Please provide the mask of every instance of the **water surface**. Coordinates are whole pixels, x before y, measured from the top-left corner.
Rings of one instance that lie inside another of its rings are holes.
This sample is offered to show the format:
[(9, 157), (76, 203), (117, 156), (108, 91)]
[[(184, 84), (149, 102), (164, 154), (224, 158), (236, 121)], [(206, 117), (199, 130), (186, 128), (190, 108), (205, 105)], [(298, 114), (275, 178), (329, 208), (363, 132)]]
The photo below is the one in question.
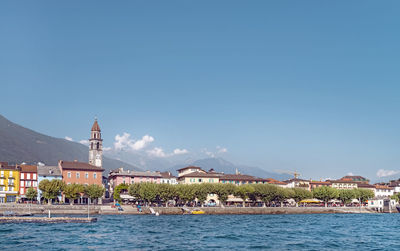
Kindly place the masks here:
[(42, 249), (63, 250), (73, 249), (78, 250), (94, 249), (105, 250), (196, 250), (203, 249), (216, 250), (240, 249), (279, 250), (337, 250), (341, 249), (356, 250), (400, 250), (400, 214), (316, 214), (312, 215), (162, 215), (158, 217), (150, 215), (120, 215), (98, 216), (98, 222), (90, 224), (37, 224), (31, 223), (9, 224), (0, 224), (0, 247), (4, 250)]

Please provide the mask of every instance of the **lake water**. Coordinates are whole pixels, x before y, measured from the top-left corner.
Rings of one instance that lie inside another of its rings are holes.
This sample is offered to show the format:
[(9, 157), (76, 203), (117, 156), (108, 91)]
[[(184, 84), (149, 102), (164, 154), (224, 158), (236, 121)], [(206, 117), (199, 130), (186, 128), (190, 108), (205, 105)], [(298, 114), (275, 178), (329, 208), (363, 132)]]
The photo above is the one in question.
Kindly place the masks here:
[(400, 214), (316, 214), (312, 215), (167, 215), (158, 217), (150, 215), (123, 215), (98, 216), (98, 222), (90, 224), (35, 224), (31, 223), (13, 224), (0, 224), (0, 246), (2, 250), (24, 250), (39, 249), (64, 250), (68, 249), (81, 250), (90, 249), (113, 250), (163, 250), (236, 249), (305, 250), (400, 250)]

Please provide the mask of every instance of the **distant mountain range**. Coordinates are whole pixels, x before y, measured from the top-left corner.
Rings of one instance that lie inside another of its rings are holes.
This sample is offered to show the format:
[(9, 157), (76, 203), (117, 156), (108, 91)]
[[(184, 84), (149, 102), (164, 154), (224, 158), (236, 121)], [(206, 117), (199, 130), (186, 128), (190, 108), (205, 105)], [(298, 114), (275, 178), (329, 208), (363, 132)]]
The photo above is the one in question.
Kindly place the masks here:
[[(48, 136), (23, 127), (12, 122), (0, 115), (0, 161), (6, 161), (15, 164), (25, 162), (29, 164), (35, 164), (39, 162), (45, 163), (47, 165), (57, 165), (58, 160), (76, 160), (84, 162), (88, 162), (88, 148), (82, 144)], [(106, 157), (103, 157), (103, 165), (106, 170), (105, 175), (110, 170), (123, 166), (132, 170), (141, 170), (140, 168), (118, 160)], [(88, 125), (88, 135), (89, 133), (90, 125)]]

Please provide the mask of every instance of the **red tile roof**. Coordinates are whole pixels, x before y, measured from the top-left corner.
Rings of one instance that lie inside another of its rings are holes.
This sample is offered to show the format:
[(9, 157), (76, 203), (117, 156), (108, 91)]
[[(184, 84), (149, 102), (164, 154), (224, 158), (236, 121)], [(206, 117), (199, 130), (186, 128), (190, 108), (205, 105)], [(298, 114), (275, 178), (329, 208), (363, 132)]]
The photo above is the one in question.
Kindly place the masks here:
[(102, 168), (86, 163), (74, 161), (72, 162), (68, 161), (64, 161), (60, 160), (59, 162), (61, 166), (62, 169), (71, 170), (78, 170), (97, 171), (105, 171)]
[(202, 177), (209, 178), (207, 177), (212, 177), (216, 178), (221, 176), (218, 174), (206, 173), (195, 171), (196, 172), (192, 172), (181, 176), (178, 178), (189, 177)]
[(97, 121), (97, 119), (96, 119), (91, 129), (91, 131), (96, 131), (100, 132), (101, 131)]
[(241, 174), (225, 174), (220, 177), (220, 180), (226, 180), (245, 181), (257, 181), (260, 179), (258, 178), (253, 176)]
[(32, 173), (37, 173), (37, 166), (35, 165), (20, 165), (21, 172)]

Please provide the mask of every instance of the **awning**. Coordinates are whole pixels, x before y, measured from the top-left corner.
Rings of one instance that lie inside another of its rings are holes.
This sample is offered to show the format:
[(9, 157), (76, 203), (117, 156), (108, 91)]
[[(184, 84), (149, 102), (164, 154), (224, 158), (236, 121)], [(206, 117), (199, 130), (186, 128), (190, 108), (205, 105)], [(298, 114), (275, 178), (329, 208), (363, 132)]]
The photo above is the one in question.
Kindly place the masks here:
[(300, 203), (321, 203), (321, 201), (317, 199), (307, 199), (300, 201)]

